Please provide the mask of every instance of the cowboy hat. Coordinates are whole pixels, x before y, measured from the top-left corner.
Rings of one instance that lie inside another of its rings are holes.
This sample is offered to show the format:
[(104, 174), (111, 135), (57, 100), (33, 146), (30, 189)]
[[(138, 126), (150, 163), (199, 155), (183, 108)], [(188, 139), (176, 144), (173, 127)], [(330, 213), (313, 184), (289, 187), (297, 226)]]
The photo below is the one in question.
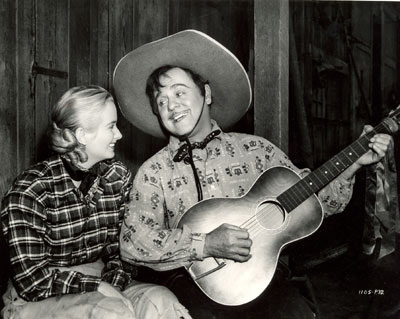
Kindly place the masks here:
[(114, 71), (113, 82), (116, 98), (122, 113), (134, 126), (147, 133), (156, 137), (165, 138), (164, 134), (157, 117), (153, 112), (146, 94), (146, 83), (148, 78), (155, 69), (165, 65), (172, 65), (190, 69), (208, 81), (212, 91), (213, 103), (211, 110), (211, 117), (218, 123), (221, 128), (228, 128), (237, 122), (247, 111), (251, 102), (251, 88), (249, 79), (245, 70), (240, 62), (230, 51), (215, 40), (204, 33), (194, 30), (185, 30), (139, 47), (126, 55), (119, 61)]

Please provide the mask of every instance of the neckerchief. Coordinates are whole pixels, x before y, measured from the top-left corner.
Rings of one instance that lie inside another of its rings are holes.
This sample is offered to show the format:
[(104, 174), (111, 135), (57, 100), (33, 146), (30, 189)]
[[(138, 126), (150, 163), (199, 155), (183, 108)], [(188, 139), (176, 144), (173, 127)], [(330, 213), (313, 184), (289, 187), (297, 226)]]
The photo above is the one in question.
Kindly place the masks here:
[(207, 144), (221, 133), (221, 130), (217, 129), (208, 134), (203, 141), (199, 142), (195, 142), (190, 144), (186, 143), (179, 147), (179, 148), (176, 154), (173, 158), (174, 162), (179, 162), (183, 160), (186, 164), (189, 164), (188, 160), (190, 156), (189, 149), (189, 145), (191, 149), (204, 149), (207, 145)]

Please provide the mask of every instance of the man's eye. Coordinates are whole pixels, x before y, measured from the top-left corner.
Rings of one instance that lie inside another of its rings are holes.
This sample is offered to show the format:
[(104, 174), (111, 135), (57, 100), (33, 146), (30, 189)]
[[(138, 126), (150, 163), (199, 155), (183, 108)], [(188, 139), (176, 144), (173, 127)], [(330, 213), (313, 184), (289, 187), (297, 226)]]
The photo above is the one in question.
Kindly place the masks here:
[(185, 93), (183, 91), (179, 91), (175, 94), (179, 97), (181, 96)]
[(160, 100), (158, 103), (159, 106), (161, 107), (166, 105), (167, 103), (167, 101), (165, 100)]

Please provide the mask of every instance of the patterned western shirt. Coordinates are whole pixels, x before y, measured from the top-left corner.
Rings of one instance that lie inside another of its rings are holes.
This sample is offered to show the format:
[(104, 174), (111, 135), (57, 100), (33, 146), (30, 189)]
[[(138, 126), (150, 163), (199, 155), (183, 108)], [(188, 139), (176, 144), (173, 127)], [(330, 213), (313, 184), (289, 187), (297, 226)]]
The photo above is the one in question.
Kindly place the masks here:
[[(205, 234), (194, 233), (185, 224), (181, 230), (177, 226), (180, 218), (198, 200), (195, 182), (191, 166), (182, 162), (174, 162), (173, 158), (181, 144), (177, 138), (171, 137), (168, 145), (161, 150), (143, 164), (136, 175), (127, 212), (121, 231), (121, 255), (122, 259), (134, 264), (147, 266), (157, 270), (167, 270), (186, 265), (192, 260), (202, 260)], [(262, 172), (274, 166), (283, 166), (291, 168), (303, 177), (309, 173), (308, 169), (298, 170), (280, 149), (265, 139), (257, 136), (235, 133), (222, 133), (214, 139), (203, 149), (193, 149), (193, 157), (201, 185), (204, 199), (231, 197), (241, 197), (248, 191)], [(349, 181), (339, 176), (321, 191), (318, 195), (324, 207), (325, 216), (342, 211), (348, 203), (351, 197), (354, 180)], [(213, 129), (219, 129), (218, 125), (213, 121)]]
[[(63, 294), (96, 291), (102, 279), (122, 289), (130, 282), (130, 275), (123, 270), (122, 262), (119, 258), (119, 231), (132, 181), (131, 172), (118, 161), (102, 162), (96, 166), (96, 172), (89, 180), (87, 191), (83, 192), (75, 186), (59, 156), (55, 156), (36, 165), (22, 173), (16, 180), (2, 201), (1, 224), (9, 249), (12, 274), (17, 292), (27, 301), (36, 301), (53, 296)], [(95, 261), (101, 257), (105, 263), (101, 278), (83, 274), (75, 271), (61, 271), (51, 267), (66, 267)]]

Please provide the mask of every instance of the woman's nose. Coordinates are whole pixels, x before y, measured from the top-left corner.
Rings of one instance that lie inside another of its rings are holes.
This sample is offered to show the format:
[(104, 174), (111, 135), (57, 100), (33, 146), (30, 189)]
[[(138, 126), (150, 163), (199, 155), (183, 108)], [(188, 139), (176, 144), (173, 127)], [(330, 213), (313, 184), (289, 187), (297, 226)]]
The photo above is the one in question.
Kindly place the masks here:
[(118, 140), (122, 138), (123, 136), (119, 129), (116, 127), (116, 130), (114, 134), (115, 139)]

